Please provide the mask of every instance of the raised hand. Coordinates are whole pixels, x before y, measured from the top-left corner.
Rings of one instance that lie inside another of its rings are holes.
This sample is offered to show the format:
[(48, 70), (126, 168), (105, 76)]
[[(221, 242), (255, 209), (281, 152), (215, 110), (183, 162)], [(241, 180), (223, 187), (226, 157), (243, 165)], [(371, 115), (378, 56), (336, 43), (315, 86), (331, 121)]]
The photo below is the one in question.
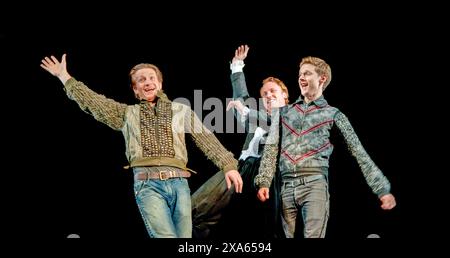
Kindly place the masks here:
[(248, 45), (240, 45), (235, 51), (235, 55), (232, 60), (233, 62), (239, 60), (243, 61), (247, 56), (249, 49)]
[(71, 77), (67, 71), (66, 64), (66, 55), (65, 53), (62, 57), (61, 62), (59, 62), (54, 56), (42, 58), (41, 64), (40, 66), (54, 76), (58, 77), (61, 81), (64, 84), (67, 80), (71, 78)]

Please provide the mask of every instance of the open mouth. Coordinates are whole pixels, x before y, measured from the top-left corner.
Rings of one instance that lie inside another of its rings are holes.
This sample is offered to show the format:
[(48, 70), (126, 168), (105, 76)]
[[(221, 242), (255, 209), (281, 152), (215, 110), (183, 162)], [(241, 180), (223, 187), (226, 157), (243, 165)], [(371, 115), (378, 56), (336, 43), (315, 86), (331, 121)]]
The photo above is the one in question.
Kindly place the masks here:
[(157, 88), (146, 88), (145, 87), (144, 92), (148, 93), (153, 91)]
[(276, 106), (276, 99), (271, 99), (266, 101), (267, 106), (273, 107)]

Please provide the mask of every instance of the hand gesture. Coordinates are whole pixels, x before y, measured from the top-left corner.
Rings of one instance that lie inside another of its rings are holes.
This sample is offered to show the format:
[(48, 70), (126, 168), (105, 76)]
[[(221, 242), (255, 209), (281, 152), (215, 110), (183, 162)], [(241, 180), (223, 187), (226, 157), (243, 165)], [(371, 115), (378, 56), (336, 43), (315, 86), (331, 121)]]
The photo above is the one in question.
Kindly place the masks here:
[(230, 110), (232, 108), (236, 108), (236, 109), (239, 113), (240, 114), (242, 115), (244, 111), (245, 106), (240, 102), (242, 101), (236, 100), (232, 101), (230, 101), (227, 106), (226, 111)]
[(235, 51), (235, 56), (233, 58), (232, 62), (239, 60), (244, 61), (244, 60), (247, 56), (249, 49), (248, 45), (240, 45)]
[(66, 55), (65, 53), (62, 57), (61, 62), (60, 62), (53, 56), (49, 57), (45, 57), (41, 62), (40, 66), (54, 76), (58, 77), (63, 83), (63, 84), (71, 77), (67, 71), (66, 64)]

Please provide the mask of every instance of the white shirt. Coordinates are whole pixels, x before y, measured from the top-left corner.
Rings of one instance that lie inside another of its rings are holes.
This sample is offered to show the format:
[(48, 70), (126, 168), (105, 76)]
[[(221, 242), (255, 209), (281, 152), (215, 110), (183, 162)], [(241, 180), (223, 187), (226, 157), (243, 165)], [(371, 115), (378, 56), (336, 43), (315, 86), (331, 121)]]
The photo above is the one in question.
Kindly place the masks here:
[(259, 149), (260, 143), (267, 131), (266, 131), (260, 127), (256, 127), (258, 128), (255, 131), (254, 136), (250, 142), (248, 146), (248, 149), (242, 151), (239, 160), (244, 160), (248, 158), (249, 157), (256, 157), (258, 158), (262, 156), (259, 153)]

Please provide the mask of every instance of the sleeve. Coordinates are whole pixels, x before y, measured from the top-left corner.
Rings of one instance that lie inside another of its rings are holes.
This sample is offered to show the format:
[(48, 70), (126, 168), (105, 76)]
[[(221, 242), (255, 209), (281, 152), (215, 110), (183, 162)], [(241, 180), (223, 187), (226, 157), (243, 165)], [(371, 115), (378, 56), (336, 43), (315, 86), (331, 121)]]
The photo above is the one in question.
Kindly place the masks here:
[(230, 69), (232, 72), (232, 74), (239, 72), (242, 72), (243, 70), (243, 66), (244, 68), (245, 64), (243, 60), (236, 60), (230, 63)]
[(71, 77), (64, 85), (66, 93), (70, 99), (75, 101), (83, 111), (93, 116), (96, 120), (101, 122), (116, 130), (120, 130), (123, 127), (127, 105), (117, 102), (102, 95), (96, 93), (90, 89), (85, 85)]
[(349, 150), (351, 154), (355, 157), (358, 164), (364, 176), (367, 183), (370, 187), (374, 193), (380, 197), (390, 192), (390, 183), (387, 178), (383, 175), (382, 171), (377, 167), (365, 150), (362, 145), (348, 119), (343, 113), (337, 112), (335, 116), (335, 122), (346, 143)]
[[(269, 123), (270, 123), (270, 119), (264, 109), (257, 111), (258, 104), (257, 99), (250, 106), (254, 105), (254, 107), (248, 108), (247, 107), (243, 114), (241, 114), (239, 112), (233, 111), (239, 123), (245, 128), (247, 132), (253, 132), (257, 127), (258, 122), (262, 127), (267, 128)], [(245, 105), (245, 101), (250, 98), (249, 95), (246, 84), (245, 76), (243, 72), (237, 72), (231, 74), (231, 80), (233, 91), (233, 99), (241, 101), (241, 103)]]
[(211, 160), (214, 164), (225, 172), (232, 170), (237, 170), (237, 166), (238, 162), (234, 157), (232, 153), (226, 150), (224, 146), (222, 145), (214, 134), (206, 128), (197, 116), (190, 108), (187, 113), (188, 118), (184, 120), (189, 122), (186, 127), (196, 145), (201, 149), (209, 160)]
[(235, 73), (232, 73), (230, 77), (232, 85), (233, 93), (233, 99), (240, 99), (240, 98), (244, 100), (248, 98), (249, 94), (247, 89), (245, 76), (243, 72), (239, 72)]
[(273, 115), (273, 122), (271, 125), (269, 133), (264, 148), (263, 154), (261, 159), (259, 171), (257, 176), (255, 177), (254, 182), (259, 188), (266, 187), (270, 187), (272, 181), (276, 170), (279, 148), (279, 124), (280, 116), (279, 111), (280, 110), (276, 109)]

